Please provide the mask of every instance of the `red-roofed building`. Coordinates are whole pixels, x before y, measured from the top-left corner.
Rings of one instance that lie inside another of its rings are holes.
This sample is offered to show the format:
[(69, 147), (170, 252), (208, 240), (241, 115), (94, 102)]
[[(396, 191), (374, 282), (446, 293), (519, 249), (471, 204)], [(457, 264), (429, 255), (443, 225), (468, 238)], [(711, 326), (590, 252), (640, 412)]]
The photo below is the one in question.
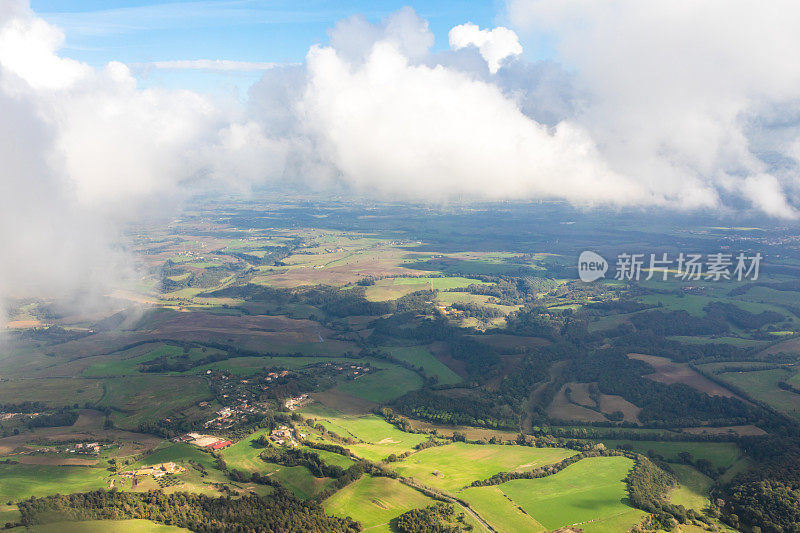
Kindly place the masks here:
[(233, 442), (226, 440), (220, 440), (209, 445), (208, 447), (215, 451), (218, 450), (223, 449), (233, 444), (231, 443)]

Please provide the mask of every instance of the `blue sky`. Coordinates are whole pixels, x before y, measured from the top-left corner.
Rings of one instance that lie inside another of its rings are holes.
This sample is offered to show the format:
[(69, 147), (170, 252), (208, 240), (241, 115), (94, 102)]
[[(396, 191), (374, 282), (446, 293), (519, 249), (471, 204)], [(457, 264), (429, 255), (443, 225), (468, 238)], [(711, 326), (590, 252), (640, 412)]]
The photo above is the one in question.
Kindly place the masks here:
[(158, 2), (153, 0), (31, 0), (31, 6), (40, 16), (64, 29), (68, 37), (62, 53), (95, 66), (114, 60), (130, 63), (192, 59), (216, 59), (267, 62), (301, 62), (310, 46), (327, 41), (326, 30), (340, 19), (360, 12), (373, 22), (406, 5), (410, 5), (424, 18), (428, 20), (437, 40), (436, 48), (447, 47), (447, 32), (454, 26), (469, 21), (484, 27), (494, 25), (502, 6), (491, 0), (465, 0), (377, 1), (349, 0), (340, 2), (269, 0), (215, 0)]

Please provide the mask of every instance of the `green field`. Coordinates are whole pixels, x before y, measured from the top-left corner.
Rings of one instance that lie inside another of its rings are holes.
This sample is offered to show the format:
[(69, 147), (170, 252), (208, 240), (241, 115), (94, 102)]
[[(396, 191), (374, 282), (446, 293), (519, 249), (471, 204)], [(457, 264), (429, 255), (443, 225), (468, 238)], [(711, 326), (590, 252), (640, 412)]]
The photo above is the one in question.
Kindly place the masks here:
[(800, 395), (778, 388), (778, 381), (788, 381), (793, 376), (792, 372), (782, 369), (773, 369), (760, 371), (742, 372), (730, 372), (721, 374), (717, 376), (724, 381), (745, 391), (752, 397), (767, 404), (776, 410), (796, 419), (800, 419)]
[(308, 408), (304, 410), (304, 414), (314, 418), (326, 428), (342, 437), (349, 437), (364, 441), (363, 443), (349, 444), (345, 446), (358, 456), (369, 460), (376, 461), (382, 460), (392, 454), (399, 454), (413, 449), (416, 444), (427, 440), (427, 435), (403, 432), (376, 415), (345, 415), (334, 412), (313, 404)]
[(330, 487), (334, 480), (331, 478), (315, 478), (305, 466), (297, 466), (289, 467), (271, 463), (263, 462), (263, 468), (262, 473), (269, 474), (272, 479), (277, 481), (300, 499), (307, 499)]
[(609, 448), (615, 448), (620, 444), (631, 446), (634, 451), (647, 455), (650, 450), (663, 457), (668, 461), (678, 461), (678, 453), (685, 451), (691, 453), (695, 459), (705, 459), (710, 461), (717, 467), (728, 468), (741, 456), (741, 452), (735, 443), (729, 442), (668, 442), (625, 440), (601, 440)]
[(386, 347), (380, 348), (393, 358), (406, 362), (418, 367), (423, 367), (426, 376), (437, 376), (439, 384), (453, 384), (461, 382), (463, 380), (449, 368), (433, 356), (428, 349), (422, 346), (414, 346), (410, 347)]
[(714, 337), (692, 336), (669, 336), (668, 339), (684, 343), (695, 344), (728, 344), (739, 347), (745, 348), (765, 346), (770, 343), (769, 341), (765, 341), (726, 336)]
[(374, 301), (382, 301), (393, 300), (415, 291), (424, 290), (445, 290), (455, 288), (467, 287), (472, 284), (486, 284), (478, 280), (461, 277), (455, 277), (410, 277), (388, 278), (377, 280), (374, 285), (367, 287), (366, 294), (367, 299)]
[(110, 473), (106, 468), (98, 467), (73, 466), (28, 465), (21, 464), (0, 464), (0, 501), (5, 502), (9, 500), (17, 501), (33, 496), (43, 496), (87, 491), (107, 487)]
[(349, 381), (337, 387), (340, 391), (362, 399), (378, 403), (390, 401), (410, 391), (420, 389), (423, 384), (423, 380), (417, 373), (402, 367), (381, 362), (375, 366), (382, 369)]
[(140, 364), (161, 357), (166, 357), (172, 359), (185, 355), (191, 360), (198, 360), (204, 357), (220, 353), (220, 350), (209, 348), (192, 348), (188, 352), (184, 352), (182, 347), (160, 343), (153, 343), (140, 346), (127, 350), (114, 353), (107, 356), (101, 356), (102, 360), (91, 365), (83, 372), (83, 376), (91, 377), (123, 376), (140, 374)]
[(161, 419), (201, 401), (210, 399), (211, 393), (203, 379), (196, 377), (154, 375), (150, 374), (107, 379), (103, 381), (106, 391), (99, 405), (115, 408), (119, 410), (111, 416), (119, 427), (134, 429), (142, 422)]
[(436, 502), (432, 499), (394, 479), (383, 477), (374, 477), (367, 475), (347, 486), (326, 500), (323, 505), (327, 513), (342, 517), (350, 517), (361, 522), (365, 529), (369, 531), (390, 531), (390, 521), (408, 510), (429, 506)]
[[(338, 357), (240, 357), (217, 362), (203, 366), (203, 369), (228, 370), (233, 374), (244, 377), (262, 372), (266, 368), (277, 367), (283, 369), (293, 370), (309, 365), (321, 362), (342, 363), (363, 363), (365, 360), (350, 359)], [(188, 374), (196, 374), (199, 370), (193, 369), (186, 372)]]
[(474, 511), (499, 533), (515, 533), (524, 531), (533, 533), (547, 531), (544, 527), (529, 515), (525, 513), (503, 493), (499, 486), (489, 486), (485, 487), (473, 487), (460, 492), (459, 497), (466, 501)]
[(328, 451), (305, 447), (302, 448), (310, 452), (316, 453), (327, 465), (338, 466), (344, 469), (346, 469), (355, 464), (355, 461), (340, 454)]
[(640, 297), (637, 299), (643, 303), (652, 305), (663, 304), (663, 309), (668, 310), (684, 310), (695, 316), (705, 316), (704, 307), (710, 303), (717, 302), (727, 303), (735, 305), (746, 311), (753, 313), (760, 313), (764, 311), (774, 311), (780, 313), (788, 318), (792, 316), (787, 310), (779, 306), (751, 301), (746, 301), (733, 298), (705, 296), (687, 294), (682, 296), (675, 294), (653, 294)]
[[(499, 486), (504, 493), (536, 520), (550, 530), (569, 525), (592, 521), (605, 521), (630, 512), (632, 518), (644, 513), (632, 513), (633, 509), (626, 504), (627, 492), (624, 480), (633, 466), (633, 461), (625, 457), (599, 457), (584, 459), (551, 476), (529, 480), (513, 480)], [(604, 531), (614, 532), (626, 530), (609, 528)], [(637, 518), (627, 524), (628, 528), (638, 522)], [(618, 527), (619, 523), (615, 519), (613, 527)]]
[(77, 403), (82, 405), (87, 402), (97, 402), (103, 397), (102, 383), (97, 380), (74, 378), (38, 378), (34, 379), (12, 380), (0, 382), (0, 403), (6, 403), (13, 404), (27, 401), (44, 403), (51, 406), (58, 407)]
[(708, 493), (710, 488), (713, 484), (713, 480), (690, 466), (677, 464), (671, 466), (677, 477), (680, 485), (670, 493), (670, 502), (677, 505), (682, 505), (688, 509), (694, 509), (700, 512), (709, 505)]
[(474, 481), (488, 478), (499, 472), (531, 470), (544, 465), (554, 463), (576, 454), (576, 451), (560, 448), (537, 448), (521, 446), (471, 444), (458, 442), (450, 445), (428, 448), (412, 455), (403, 461), (392, 465), (394, 470), (406, 477), (412, 477), (423, 484), (447, 491), (458, 491)]
[(256, 432), (243, 439), (222, 451), (222, 455), (228, 467), (232, 469), (236, 469), (248, 472), (260, 472), (264, 471), (264, 462), (260, 459), (259, 454), (264, 449), (253, 445), (254, 441), (263, 435), (268, 434), (268, 430), (264, 429)]
[(168, 462), (185, 463), (191, 460), (207, 467), (214, 468), (214, 458), (208, 453), (193, 445), (184, 443), (173, 443), (169, 442), (162, 445), (154, 450), (153, 452), (146, 455), (140, 460), (132, 465), (130, 468), (135, 468)]

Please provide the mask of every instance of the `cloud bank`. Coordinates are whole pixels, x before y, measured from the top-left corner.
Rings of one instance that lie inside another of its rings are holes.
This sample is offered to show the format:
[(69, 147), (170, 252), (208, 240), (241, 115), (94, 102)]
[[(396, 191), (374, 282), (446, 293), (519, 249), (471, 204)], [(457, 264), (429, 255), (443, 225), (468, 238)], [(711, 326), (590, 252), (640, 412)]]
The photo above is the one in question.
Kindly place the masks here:
[[(433, 52), (434, 38), (426, 22), (408, 7), (375, 24), (358, 15), (342, 20), (329, 32), (329, 43), (311, 47), (304, 63), (296, 65), (177, 60), (155, 65), (160, 68), (266, 69), (245, 103), (215, 100), (191, 91), (142, 88), (128, 66), (116, 61), (97, 69), (58, 54), (64, 38), (61, 31), (35, 15), (24, 0), (8, 0), (0, 6), (0, 204), (0, 248), (0, 296), (76, 291), (99, 279), (110, 284), (129, 259), (117, 249), (118, 229), (155, 202), (179, 198), (211, 182), (241, 189), (266, 181), (297, 180), (319, 186), (334, 182), (380, 196), (420, 201), (554, 198), (585, 206), (747, 209), (782, 218), (797, 218), (800, 145), (800, 66), (791, 53), (800, 48), (800, 8), (785, 0), (754, 8), (744, 0), (702, 2), (670, 1), (510, 0), (506, 26), (486, 30), (468, 22), (451, 29), (448, 50)], [(555, 44), (556, 58), (549, 61), (527, 61), (521, 43), (547, 38)]]

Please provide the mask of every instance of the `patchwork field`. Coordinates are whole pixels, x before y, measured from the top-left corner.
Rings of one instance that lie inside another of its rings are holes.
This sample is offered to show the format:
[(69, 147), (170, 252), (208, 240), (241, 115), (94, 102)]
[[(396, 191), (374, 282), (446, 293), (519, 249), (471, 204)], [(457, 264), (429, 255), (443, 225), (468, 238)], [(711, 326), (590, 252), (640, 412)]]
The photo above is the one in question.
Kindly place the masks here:
[(493, 445), (482, 445), (457, 442), (446, 446), (428, 448), (413, 454), (401, 462), (391, 465), (401, 476), (412, 477), (426, 485), (450, 492), (458, 491), (474, 481), (488, 478), (499, 472), (530, 470), (545, 465), (554, 463), (576, 454), (573, 450), (558, 448), (535, 448), (523, 446)]
[(601, 413), (583, 406), (570, 402), (565, 394), (566, 384), (555, 396), (546, 411), (548, 416), (560, 420), (571, 420), (585, 422), (597, 422), (607, 421), (607, 418)]
[(513, 480), (498, 486), (505, 494), (531, 516), (549, 530), (572, 525), (594, 524), (594, 531), (620, 532), (618, 517), (625, 517), (621, 520), (630, 528), (645, 514), (634, 509), (625, 503), (627, 496), (624, 480), (633, 465), (633, 460), (623, 457), (601, 457), (584, 459), (551, 476), (530, 480)]

